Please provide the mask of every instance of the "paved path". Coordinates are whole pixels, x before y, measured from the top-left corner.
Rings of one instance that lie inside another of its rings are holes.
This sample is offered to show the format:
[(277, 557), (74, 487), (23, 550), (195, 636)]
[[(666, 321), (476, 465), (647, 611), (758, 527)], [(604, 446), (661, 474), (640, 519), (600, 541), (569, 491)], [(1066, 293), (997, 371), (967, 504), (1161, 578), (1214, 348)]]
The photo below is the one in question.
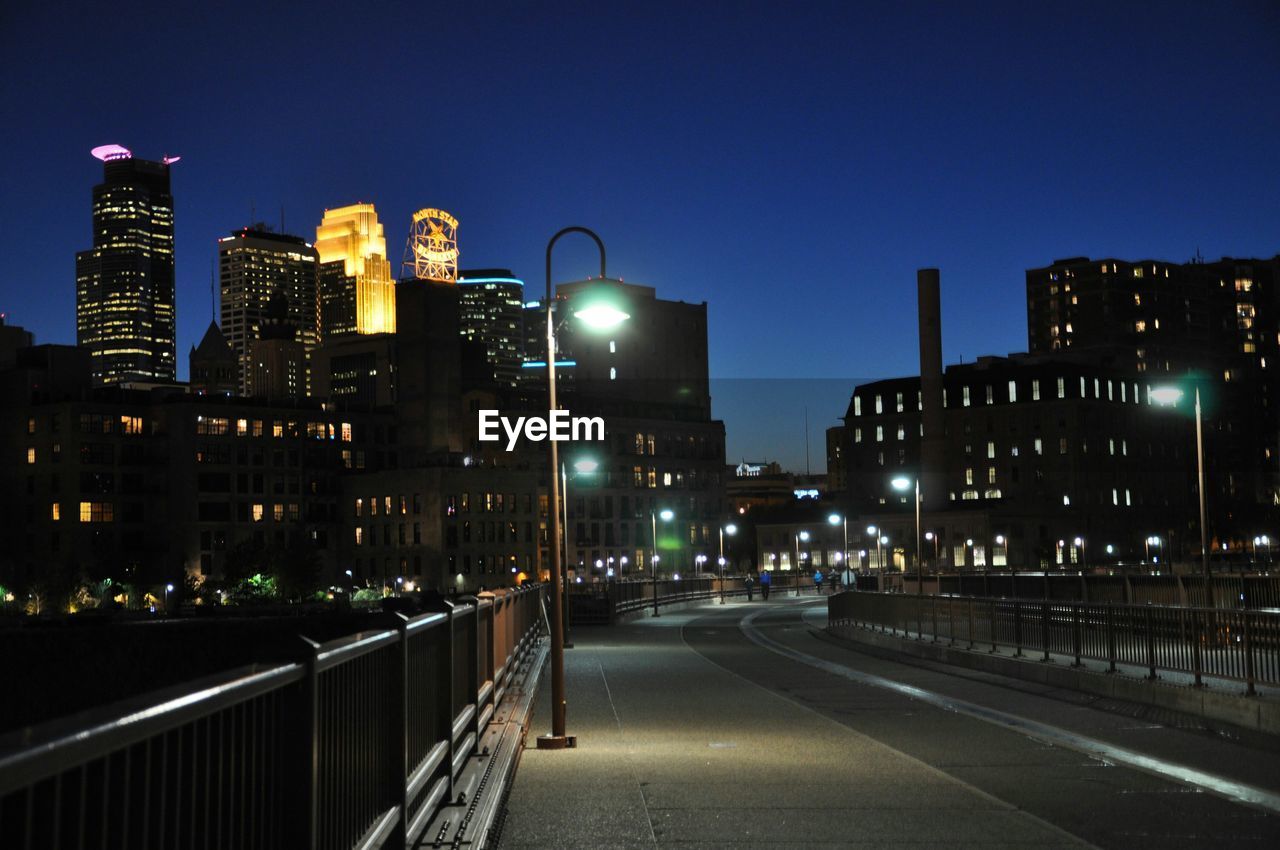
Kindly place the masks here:
[[(525, 752), (512, 789), (501, 847), (735, 847), (1081, 847), (1143, 848), (1280, 846), (1280, 815), (1139, 770), (1117, 767), (1064, 747), (1047, 745), (1023, 733), (805, 664), (760, 644), (759, 637), (812, 659), (978, 702), (997, 703), (1056, 726), (1171, 758), (1182, 752), (1201, 770), (1232, 771), (1244, 782), (1280, 785), (1276, 753), (1259, 749), (1258, 743), (1214, 740), (1202, 733), (1137, 722), (1122, 713), (1097, 711), (1062, 698), (1004, 686), (993, 677), (958, 677), (943, 671), (864, 655), (816, 635), (810, 599), (711, 605), (607, 628), (579, 629), (566, 656), (569, 732), (578, 736), (577, 750)], [(542, 732), (549, 721), (549, 688), (544, 684), (530, 735)]]

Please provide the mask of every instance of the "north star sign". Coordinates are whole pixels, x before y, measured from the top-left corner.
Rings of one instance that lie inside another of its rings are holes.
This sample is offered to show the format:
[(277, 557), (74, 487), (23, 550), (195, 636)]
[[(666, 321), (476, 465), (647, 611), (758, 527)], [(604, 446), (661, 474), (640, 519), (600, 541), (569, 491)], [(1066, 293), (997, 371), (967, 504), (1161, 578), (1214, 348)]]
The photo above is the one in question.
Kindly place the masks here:
[(535, 416), (525, 417), (516, 417), (514, 421), (501, 415), (498, 410), (482, 409), (478, 411), (478, 440), (499, 442), (504, 432), (507, 438), (506, 452), (513, 451), (520, 435), (533, 442), (539, 442), (549, 439), (553, 441), (604, 441), (604, 420), (600, 417), (572, 417), (568, 411), (560, 410), (551, 411), (548, 418)]

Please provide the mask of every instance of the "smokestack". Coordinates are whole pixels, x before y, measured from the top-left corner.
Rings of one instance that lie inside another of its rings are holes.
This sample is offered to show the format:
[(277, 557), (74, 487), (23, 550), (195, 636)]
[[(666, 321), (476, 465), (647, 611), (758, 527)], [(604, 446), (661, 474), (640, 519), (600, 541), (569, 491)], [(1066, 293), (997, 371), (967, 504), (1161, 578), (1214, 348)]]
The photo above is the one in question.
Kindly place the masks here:
[(922, 508), (929, 511), (946, 509), (948, 501), (946, 486), (942, 351), (940, 312), (940, 278), (939, 269), (918, 269), (917, 276), (918, 298), (918, 323), (920, 358), (922, 437), (919, 474)]

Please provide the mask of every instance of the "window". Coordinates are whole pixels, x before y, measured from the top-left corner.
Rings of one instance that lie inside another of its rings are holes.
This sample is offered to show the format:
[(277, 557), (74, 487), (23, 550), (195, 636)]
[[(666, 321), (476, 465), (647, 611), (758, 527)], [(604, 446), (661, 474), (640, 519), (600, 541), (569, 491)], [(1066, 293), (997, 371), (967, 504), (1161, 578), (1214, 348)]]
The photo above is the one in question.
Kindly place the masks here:
[(54, 501), (51, 505), (51, 519), (54, 521), (59, 521), (61, 516), (60, 503)]
[(362, 546), (364, 542), (364, 528), (359, 526), (354, 528), (355, 546)]
[(898, 392), (896, 395), (896, 412), (900, 413), (904, 411), (904, 396), (902, 392)]
[(1059, 377), (1057, 380), (1057, 399), (1065, 399), (1065, 378)]
[(884, 429), (882, 425), (876, 425), (876, 442), (883, 442), (884, 438)]
[(993, 385), (986, 385), (986, 404), (990, 405), (994, 403)]
[(1039, 379), (1034, 379), (1032, 382), (1032, 401), (1039, 401), (1041, 397), (1040, 388), (1040, 383)]
[(37, 455), (35, 447), (28, 447), (26, 455), (26, 460), (27, 464), (35, 464)]
[(853, 401), (854, 412), (854, 416), (861, 416), (861, 398), (855, 395)]
[(1060, 437), (1059, 440), (1059, 454), (1063, 455), (1067, 454), (1068, 450), (1068, 442), (1066, 437)]
[(1010, 380), (1008, 383), (1008, 394), (1010, 403), (1016, 403), (1017, 399), (1016, 381)]
[(98, 522), (112, 522), (114, 518), (113, 513), (113, 504), (109, 502), (95, 502), (81, 501), (79, 507), (79, 517), (81, 523)]
[(996, 446), (994, 441), (988, 441), (987, 446), (987, 459), (994, 459), (996, 456)]
[(992, 466), (988, 468), (987, 483), (993, 485), (997, 483), (997, 472), (996, 467)]
[(251, 506), (251, 516), (253, 522), (261, 522), (264, 518), (264, 505), (260, 503), (256, 503)]
[(1034, 438), (1034, 453), (1038, 456), (1043, 455), (1043, 444), (1041, 438)]
[(875, 400), (875, 413), (879, 414), (883, 413), (883, 407), (882, 398), (880, 395), (876, 395)]
[(970, 387), (966, 385), (962, 389), (962, 406), (966, 407), (970, 406), (971, 401), (970, 396)]
[(971, 486), (974, 484), (974, 471), (972, 467), (967, 467), (965, 470), (965, 484)]

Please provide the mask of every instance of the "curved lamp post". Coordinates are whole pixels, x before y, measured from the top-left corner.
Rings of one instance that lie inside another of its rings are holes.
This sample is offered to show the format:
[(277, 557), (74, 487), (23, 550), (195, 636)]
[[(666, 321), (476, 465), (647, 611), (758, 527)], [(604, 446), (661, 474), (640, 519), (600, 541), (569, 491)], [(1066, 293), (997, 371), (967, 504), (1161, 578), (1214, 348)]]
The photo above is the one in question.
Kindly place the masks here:
[[(548, 440), (548, 477), (550, 489), (549, 512), (551, 520), (550, 548), (552, 597), (551, 649), (552, 709), (552, 730), (550, 734), (539, 736), (537, 742), (538, 749), (559, 749), (574, 745), (576, 740), (566, 734), (566, 709), (564, 671), (564, 602), (561, 577), (562, 563), (560, 515), (561, 484), (557, 440)], [(547, 243), (545, 266), (546, 353), (549, 415), (557, 409), (556, 386), (556, 352), (552, 289), (552, 251), (558, 240), (569, 233), (583, 233), (594, 241), (599, 251), (601, 278), (606, 275), (606, 256), (604, 244), (597, 234), (585, 227), (571, 226), (558, 231)], [(627, 315), (615, 309), (612, 315), (602, 315), (594, 304), (579, 312), (585, 322), (597, 327), (604, 327), (627, 319)]]
[(916, 535), (915, 540), (915, 551), (917, 571), (917, 595), (922, 595), (922, 568), (921, 545), (921, 505), (919, 481), (918, 477), (913, 480), (904, 476), (900, 476), (893, 479), (891, 483), (894, 489), (903, 492), (914, 489)]

